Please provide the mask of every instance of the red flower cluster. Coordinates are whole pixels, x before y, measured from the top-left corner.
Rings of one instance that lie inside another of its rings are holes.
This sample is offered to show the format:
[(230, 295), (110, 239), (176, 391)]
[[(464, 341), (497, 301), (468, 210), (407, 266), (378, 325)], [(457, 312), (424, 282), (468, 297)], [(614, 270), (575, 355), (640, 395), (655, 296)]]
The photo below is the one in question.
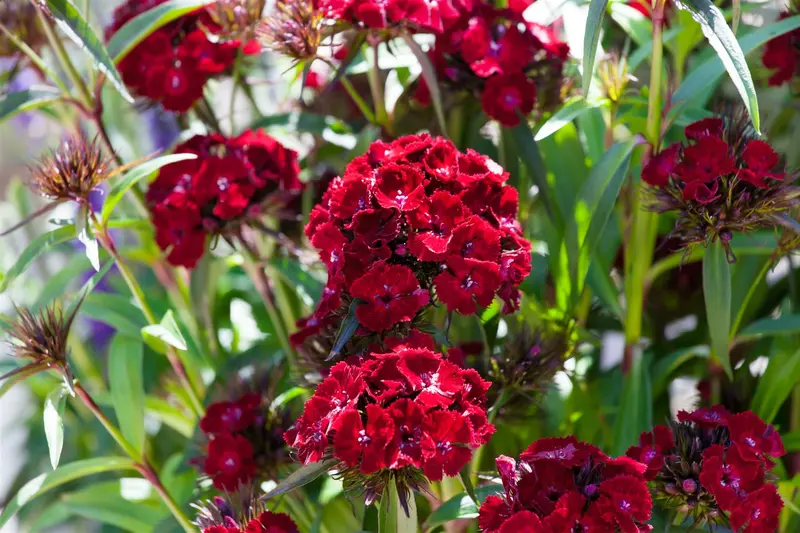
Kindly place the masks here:
[(661, 425), (641, 435), (639, 444), (626, 451), (628, 456), (647, 465), (646, 478), (655, 481), (656, 493), (670, 507), (681, 508), (697, 521), (724, 522), (723, 512), (728, 513), (727, 520), (733, 530), (748, 533), (773, 533), (778, 525), (779, 514), (783, 504), (775, 486), (765, 481), (766, 472), (775, 467), (771, 459), (783, 456), (785, 451), (778, 432), (752, 412), (731, 414), (720, 406), (679, 413), (678, 420), (671, 428)]
[(362, 478), (390, 470), (396, 474), (403, 469), (419, 470), (430, 480), (439, 481), (444, 475), (455, 476), (471, 458), (472, 450), (486, 443), (495, 427), (487, 421), (486, 392), (489, 386), (474, 370), (463, 370), (426, 347), (411, 346), (406, 342), (386, 353), (373, 353), (358, 366), (342, 362), (334, 366), (305, 406), (304, 412), (293, 428), (285, 433), (286, 441), (295, 448), (299, 459), (307, 464), (331, 455), (340, 461), (346, 469)]
[(757, 139), (748, 122), (741, 118), (708, 118), (691, 124), (684, 129), (689, 143), (675, 143), (650, 158), (642, 170), (642, 180), (653, 187), (657, 201), (654, 207), (659, 211), (678, 211), (683, 215), (677, 224), (687, 242), (703, 242), (720, 237), (725, 241), (730, 240), (730, 232), (775, 226), (772, 216), (779, 211), (784, 211), (793, 205), (792, 195), (784, 195), (786, 173), (780, 170), (780, 157), (765, 141)]
[(489, 496), (480, 508), (479, 525), (484, 533), (570, 533), (581, 531), (640, 533), (651, 531), (651, 527), (644, 524), (651, 518), (652, 502), (643, 473), (645, 466), (626, 457), (612, 458), (605, 455), (596, 447), (579, 441), (573, 437), (539, 439), (521, 454), (519, 464), (509, 457), (501, 456), (495, 461), (506, 493), (501, 496)]
[[(459, 90), (466, 88), (480, 97), (485, 114), (506, 126), (513, 127), (520, 123), (520, 115), (527, 117), (538, 103), (540, 109), (553, 105), (553, 100), (560, 100), (561, 83), (564, 64), (569, 54), (568, 45), (558, 39), (552, 29), (524, 20), (520, 12), (512, 9), (498, 9), (480, 2), (447, 31), (437, 37), (432, 59), (442, 80), (449, 86)], [(423, 79), (416, 97), (422, 104), (429, 101), (429, 90)]]
[(353, 23), (361, 27), (372, 29), (384, 29), (396, 26), (404, 26), (416, 30), (435, 32), (441, 32), (460, 17), (462, 12), (471, 8), (472, 3), (480, 0), (318, 0), (319, 8), (323, 10), (328, 17)]
[(505, 313), (518, 307), (519, 285), (531, 270), (530, 243), (524, 239), (517, 219), (518, 195), (515, 188), (504, 185), (508, 174), (490, 159), (471, 150), (462, 154), (447, 140), (423, 134), (404, 137), (390, 143), (374, 142), (366, 154), (352, 161), (341, 178), (335, 179), (324, 196), (322, 205), (315, 206), (306, 229), (306, 234), (328, 268), (328, 283), (314, 316), (318, 322), (354, 299), (358, 305), (356, 314), (361, 325), (374, 332), (383, 332), (397, 324), (410, 322), (432, 299), (432, 289), (449, 310), (467, 314), (489, 305), (498, 293), (506, 302)]
[[(766, 68), (774, 71), (768, 81), (770, 86), (779, 86), (790, 82), (800, 75), (800, 28), (771, 39), (765, 46), (762, 57), (762, 63)], [(777, 20), (784, 20), (800, 13), (800, 4), (797, 8), (782, 13)]]
[(284, 438), (285, 429), (290, 425), (290, 412), (285, 409), (276, 409), (271, 406), (272, 398), (248, 391), (232, 401), (222, 401), (211, 404), (200, 423), (200, 429), (208, 440), (206, 455), (196, 462), (205, 474), (209, 476), (219, 490), (231, 491), (252, 481), (260, 481), (277, 478), (279, 467), (291, 462)]
[[(209, 79), (226, 71), (232, 66), (240, 47), (240, 42), (215, 40), (214, 36), (220, 29), (206, 9), (202, 8), (161, 27), (138, 44), (118, 65), (123, 80), (136, 94), (161, 103), (168, 111), (185, 112), (202, 96), (204, 86)], [(115, 10), (113, 23), (106, 31), (106, 36), (109, 40), (122, 26), (137, 16), (165, 2), (167, 0), (129, 0)], [(251, 54), (260, 52), (256, 43), (245, 44), (244, 53)]]
[(227, 138), (217, 134), (194, 137), (176, 147), (175, 153), (197, 154), (197, 159), (182, 161), (163, 167), (157, 178), (150, 186), (147, 196), (156, 230), (156, 241), (163, 250), (169, 250), (168, 260), (171, 264), (193, 268), (204, 252), (207, 234), (221, 234), (231, 224), (243, 221), (267, 209), (278, 210), (292, 200), (304, 187), (299, 180), (299, 167), (296, 153), (284, 147), (276, 140), (260, 131), (249, 130), (234, 138)]
[(299, 533), (299, 529), (288, 515), (281, 513), (276, 513), (269, 511), (265, 511), (249, 521), (245, 524), (239, 525), (231, 518), (229, 522), (224, 525), (213, 525), (202, 529), (202, 533)]

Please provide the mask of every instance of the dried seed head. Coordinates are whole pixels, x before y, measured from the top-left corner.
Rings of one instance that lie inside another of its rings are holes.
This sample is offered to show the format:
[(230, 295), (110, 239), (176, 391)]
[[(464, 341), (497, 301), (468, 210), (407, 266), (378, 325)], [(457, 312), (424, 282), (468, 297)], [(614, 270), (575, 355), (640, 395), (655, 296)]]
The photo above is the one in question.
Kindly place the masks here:
[(62, 142), (59, 147), (41, 160), (38, 167), (33, 169), (31, 177), (33, 184), (42, 196), (56, 200), (72, 200), (83, 203), (88, 201), (90, 192), (103, 182), (108, 177), (109, 165), (110, 161), (102, 152), (96, 137), (90, 141), (82, 134), (69, 137)]
[(258, 500), (258, 488), (254, 486), (242, 486), (238, 491), (228, 495), (224, 498), (218, 496), (204, 502), (191, 504), (197, 511), (197, 517), (195, 524), (202, 530), (214, 527), (229, 527), (238, 529), (263, 512), (267, 510), (265, 505)]
[(55, 368), (63, 372), (68, 372), (67, 353), (67, 341), (71, 324), (74, 318), (75, 313), (65, 318), (61, 309), (52, 304), (35, 314), (26, 308), (17, 308), (18, 318), (9, 331), (11, 353), (13, 357), (29, 361), (25, 369), (37, 369)]
[(275, 11), (263, 20), (256, 29), (256, 37), (265, 48), (298, 61), (308, 60), (317, 57), (317, 52), (324, 38), (324, 14), (314, 6), (314, 2), (310, 0), (276, 0)]
[[(41, 31), (38, 21), (36, 7), (28, 0), (1, 0), (0, 5), (0, 24), (36, 51), (45, 41), (45, 34)], [(7, 36), (4, 32), (0, 31), (0, 57), (8, 57), (15, 56), (19, 51), (17, 47)]]
[(219, 26), (221, 30), (216, 33), (226, 39), (239, 39), (243, 41), (249, 41), (253, 36), (254, 31), (260, 20), (266, 4), (266, 0), (216, 0), (207, 10), (213, 22)]

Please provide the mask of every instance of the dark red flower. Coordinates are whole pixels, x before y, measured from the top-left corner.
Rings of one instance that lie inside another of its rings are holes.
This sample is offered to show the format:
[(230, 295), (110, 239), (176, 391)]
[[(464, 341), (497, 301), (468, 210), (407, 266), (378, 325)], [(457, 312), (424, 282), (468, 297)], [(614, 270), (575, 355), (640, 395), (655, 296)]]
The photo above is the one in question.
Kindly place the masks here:
[(205, 415), (200, 422), (200, 428), (204, 433), (214, 435), (226, 433), (235, 433), (241, 431), (254, 423), (257, 414), (256, 410), (260, 403), (260, 397), (254, 393), (247, 393), (235, 402), (224, 401), (210, 404)]
[(722, 135), (724, 127), (724, 122), (721, 118), (715, 117), (702, 119), (687, 126), (684, 131), (685, 134), (688, 139), (696, 141), (706, 137), (720, 138)]
[(700, 408), (690, 413), (685, 411), (679, 411), (677, 417), (680, 422), (690, 422), (706, 428), (713, 428), (727, 425), (727, 421), (731, 415), (722, 405), (716, 405), (708, 408)]
[(450, 257), (447, 262), (448, 269), (434, 279), (437, 295), (449, 310), (455, 310), (462, 314), (471, 314), (477, 312), (477, 305), (486, 307), (490, 305), (502, 280), (500, 276), (499, 269), (495, 263), (457, 257)]
[(225, 434), (217, 436), (209, 442), (207, 455), (203, 467), (204, 472), (212, 477), (214, 485), (217, 489), (231, 491), (236, 490), (240, 483), (247, 483), (252, 477), (255, 471), (255, 464), (253, 460), (253, 450), (249, 441), (240, 435), (235, 436)]
[(366, 428), (362, 422), (360, 413), (354, 409), (346, 411), (338, 417), (335, 428), (334, 449), (335, 456), (351, 467), (359, 466), (360, 471), (365, 474), (370, 474), (389, 466), (388, 459), (387, 447), (394, 437), (395, 431), (393, 420), (387, 411), (376, 405), (368, 405), (366, 409), (367, 420)]
[(735, 167), (728, 144), (720, 138), (704, 136), (697, 139), (696, 143), (683, 149), (681, 162), (676, 167), (675, 172), (684, 182), (699, 181), (707, 183), (721, 176), (734, 173)]
[(459, 198), (445, 191), (438, 191), (431, 196), (429, 200), (418, 209), (409, 215), (409, 225), (415, 232), (410, 234), (408, 244), (410, 252), (423, 261), (435, 261), (443, 259), (446, 255), (455, 229), (460, 226), (467, 219), (468, 211)]
[(506, 127), (514, 127), (520, 124), (521, 120), (533, 110), (536, 98), (536, 84), (523, 73), (513, 73), (502, 75), (493, 76), (486, 81), (482, 96), (482, 106), (485, 113), (490, 117), (496, 120)]
[(731, 528), (742, 533), (773, 533), (778, 529), (780, 513), (784, 504), (782, 499), (774, 485), (766, 485), (747, 496), (745, 503), (734, 509), (730, 517)]
[(663, 454), (674, 447), (673, 435), (671, 431), (667, 426), (662, 425), (658, 425), (654, 427), (652, 432), (643, 432), (640, 437), (638, 446), (632, 446), (626, 451), (626, 455), (647, 466), (647, 470), (645, 474), (646, 479), (653, 481), (663, 466)]
[(472, 450), (470, 446), (473, 440), (471, 428), (467, 420), (458, 414), (450, 411), (434, 411), (427, 416), (424, 425), (424, 430), (429, 438), (424, 441), (422, 452), (425, 459), (423, 470), (426, 476), (433, 481), (440, 481), (444, 475), (456, 476), (469, 461), (472, 456)]
[(728, 416), (727, 423), (731, 440), (738, 445), (741, 455), (747, 460), (759, 461), (761, 457), (766, 456), (777, 458), (786, 454), (780, 435), (773, 426), (765, 424), (756, 414), (750, 411)]
[(265, 511), (253, 519), (249, 521), (243, 533), (299, 533), (299, 529), (289, 516), (283, 513), (277, 513), (269, 511)]
[(418, 282), (410, 268), (400, 265), (390, 265), (385, 262), (377, 262), (366, 273), (352, 284), (350, 291), (351, 295), (365, 301), (356, 308), (356, 314), (361, 324), (377, 332), (383, 331), (398, 323), (411, 321), (418, 311), (428, 303), (429, 296), (427, 291), (421, 289)]
[[(776, 37), (766, 43), (762, 57), (762, 63), (766, 68), (774, 71), (769, 79), (769, 86), (780, 86), (793, 80), (800, 71), (800, 52), (798, 52), (798, 43), (800, 43), (800, 28)], [(781, 12), (778, 20), (783, 20), (796, 14), (795, 10)]]
[(668, 185), (669, 179), (675, 172), (678, 163), (677, 159), (680, 151), (680, 145), (675, 144), (650, 157), (642, 170), (642, 180), (647, 184), (658, 187), (664, 187)]
[(721, 445), (717, 444), (706, 449), (703, 453), (702, 469), (699, 476), (699, 480), (703, 487), (712, 494), (720, 508), (727, 511), (733, 511), (741, 505), (749, 493), (761, 487), (765, 483), (762, 465), (742, 459), (741, 446), (735, 444), (726, 448)]
[(719, 184), (716, 180), (710, 186), (702, 181), (697, 180), (686, 183), (683, 190), (683, 199), (687, 201), (695, 201), (703, 205), (708, 204), (719, 198)]
[(542, 523), (537, 515), (529, 511), (520, 511), (504, 521), (498, 531), (500, 533), (542, 533), (547, 530), (543, 529)]

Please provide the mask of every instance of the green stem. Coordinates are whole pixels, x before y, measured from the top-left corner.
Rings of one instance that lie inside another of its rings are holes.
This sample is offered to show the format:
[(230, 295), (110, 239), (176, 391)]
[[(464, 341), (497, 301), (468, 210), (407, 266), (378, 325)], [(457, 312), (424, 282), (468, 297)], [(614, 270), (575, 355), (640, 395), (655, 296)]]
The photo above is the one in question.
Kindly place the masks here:
[(454, 105), (448, 113), (447, 128), (449, 137), (456, 147), (463, 150), (463, 135), (465, 120), (464, 105)]
[(372, 48), (372, 65), (368, 72), (368, 78), (375, 111), (375, 119), (379, 126), (388, 126), (388, 117), (386, 109), (383, 83), (379, 66), (379, 48), (376, 43)]
[[(762, 280), (766, 275), (772, 264), (771, 260), (767, 259), (755, 278), (752, 281), (747, 293), (738, 310), (732, 325), (731, 327), (729, 340), (733, 340), (738, 331), (745, 314), (748, 305), (751, 299), (759, 287)], [(793, 271), (790, 275), (794, 275)]]
[(68, 55), (62, 41), (58, 37), (50, 21), (37, 2), (33, 2), (37, 9), (38, 15), (45, 34), (52, 48), (55, 55), (70, 81), (78, 92), (80, 101), (88, 108), (91, 109), (93, 105), (93, 99), (86, 85)]
[(370, 123), (375, 124), (377, 123), (375, 115), (363, 99), (358, 93), (350, 81), (346, 77), (342, 76), (339, 81), (359, 109), (362, 114)]
[(64, 82), (44, 61), (34, 50), (2, 24), (0, 24), (0, 31), (25, 55), (30, 59), (32, 63), (57, 85), (59, 89), (63, 92), (65, 96), (70, 96), (70, 92), (69, 88)]
[[(651, 264), (657, 235), (657, 214), (646, 210), (642, 200), (641, 184), (636, 184), (632, 189), (633, 198), (631, 230), (626, 248), (625, 261), (625, 292), (627, 307), (625, 329), (626, 343), (622, 368), (624, 373), (630, 368), (635, 347), (640, 341), (642, 333), (642, 319), (644, 311), (645, 287), (645, 280)], [(649, 91), (648, 115), (646, 129), (647, 140), (652, 144), (653, 150), (657, 149), (660, 143), (662, 111), (661, 107), (663, 48), (664, 0), (656, 0), (653, 16), (653, 50)]]
[(182, 528), (188, 533), (196, 533), (197, 530), (163, 485), (157, 473), (142, 455), (136, 451), (133, 447), (124, 437), (119, 429), (111, 423), (90, 395), (82, 386), (77, 379), (73, 381), (73, 390), (87, 408), (103, 426), (116, 443), (120, 446), (127, 455), (136, 462), (135, 468), (151, 483)]

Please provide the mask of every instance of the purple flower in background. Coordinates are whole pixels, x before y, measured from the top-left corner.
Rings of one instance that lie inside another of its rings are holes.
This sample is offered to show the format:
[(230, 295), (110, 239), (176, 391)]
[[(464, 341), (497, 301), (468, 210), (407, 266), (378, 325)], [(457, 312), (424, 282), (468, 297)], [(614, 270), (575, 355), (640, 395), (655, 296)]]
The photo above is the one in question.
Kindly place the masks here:
[(149, 132), (151, 136), (154, 150), (166, 150), (172, 146), (179, 136), (180, 130), (175, 119), (174, 115), (166, 112), (159, 108), (150, 108), (142, 113), (148, 127)]

